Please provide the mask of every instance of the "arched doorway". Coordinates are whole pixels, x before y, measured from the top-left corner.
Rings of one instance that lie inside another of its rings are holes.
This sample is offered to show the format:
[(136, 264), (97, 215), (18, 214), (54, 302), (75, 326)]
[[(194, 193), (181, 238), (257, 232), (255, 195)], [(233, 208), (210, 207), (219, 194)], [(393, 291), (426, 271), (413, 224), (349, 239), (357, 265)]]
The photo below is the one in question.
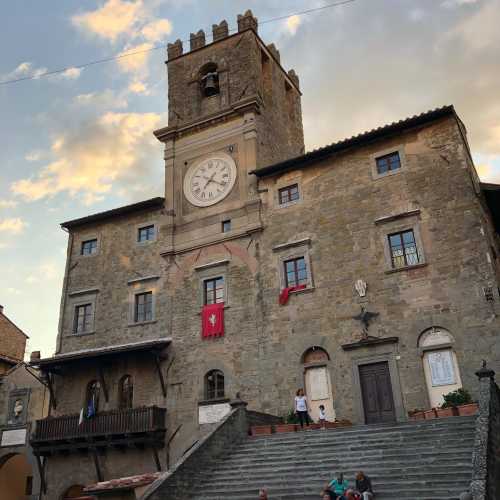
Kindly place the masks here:
[(2, 500), (26, 500), (29, 496), (33, 494), (33, 476), (32, 467), (24, 454), (12, 454), (0, 459), (0, 491)]
[(327, 420), (331, 421), (335, 421), (335, 411), (333, 403), (333, 396), (330, 376), (328, 368), (328, 364), (330, 360), (328, 353), (322, 348), (317, 346), (313, 346), (304, 353), (303, 357), (305, 384), (305, 389), (309, 404), (313, 420), (318, 420), (319, 416), (319, 406), (324, 405)]
[(462, 387), (461, 378), (456, 355), (452, 347), (454, 340), (451, 334), (443, 328), (433, 327), (422, 333), (419, 339), (419, 346), (422, 352), (423, 365), (431, 408), (439, 406), (444, 402), (443, 395), (456, 390)]

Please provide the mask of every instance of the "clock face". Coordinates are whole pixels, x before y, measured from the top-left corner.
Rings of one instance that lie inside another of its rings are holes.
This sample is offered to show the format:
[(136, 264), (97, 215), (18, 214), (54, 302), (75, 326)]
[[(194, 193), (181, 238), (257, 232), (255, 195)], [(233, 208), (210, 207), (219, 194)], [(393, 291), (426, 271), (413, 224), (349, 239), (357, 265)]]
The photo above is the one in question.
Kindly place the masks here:
[(236, 180), (237, 169), (234, 161), (229, 155), (223, 154), (217, 154), (196, 163), (189, 168), (184, 179), (184, 193), (189, 202), (196, 206), (204, 207), (213, 205), (226, 197), (230, 192), (233, 187)]

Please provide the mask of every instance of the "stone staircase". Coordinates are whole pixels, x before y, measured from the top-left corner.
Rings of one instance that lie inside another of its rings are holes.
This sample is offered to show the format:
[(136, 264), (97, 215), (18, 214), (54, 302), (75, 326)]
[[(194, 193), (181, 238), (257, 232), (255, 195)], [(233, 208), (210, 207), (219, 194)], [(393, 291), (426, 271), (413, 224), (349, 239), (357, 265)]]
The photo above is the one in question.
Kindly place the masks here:
[(429, 500), (458, 499), (460, 493), (468, 489), (471, 478), (472, 465), (471, 461), (476, 417), (452, 417), (440, 419), (394, 424), (360, 426), (327, 430), (308, 430), (300, 432), (249, 438), (213, 463), (212, 470), (205, 470), (189, 499), (195, 500), (213, 500), (220, 499), (243, 500), (257, 500), (259, 487), (267, 488), (270, 500), (298, 499), (303, 500), (318, 500), (322, 486), (340, 470), (352, 484), (356, 471), (363, 470), (372, 480), (376, 500), (395, 499)]

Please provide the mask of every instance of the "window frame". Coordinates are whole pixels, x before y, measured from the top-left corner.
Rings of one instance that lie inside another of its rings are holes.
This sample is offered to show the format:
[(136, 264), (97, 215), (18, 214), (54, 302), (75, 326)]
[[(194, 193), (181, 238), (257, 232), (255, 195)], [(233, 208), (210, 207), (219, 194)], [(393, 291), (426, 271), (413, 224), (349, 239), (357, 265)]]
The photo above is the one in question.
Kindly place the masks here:
[[(204, 395), (205, 401), (215, 401), (225, 399), (226, 388), (226, 384), (224, 372), (219, 369), (212, 369), (207, 372), (204, 377)], [(209, 388), (209, 376), (215, 376), (213, 389)], [(220, 382), (220, 378), (222, 378), (222, 393), (220, 392), (221, 388), (219, 384)], [(211, 391), (213, 391), (213, 397), (210, 397)]]
[[(294, 183), (278, 188), (278, 204), (281, 206), (288, 206), (299, 202), (301, 198), (301, 195), (298, 182), (294, 182)], [(284, 202), (282, 194), (286, 193), (287, 198)], [(296, 194), (296, 198), (292, 198), (292, 194), (293, 190)]]
[[(277, 180), (272, 190), (270, 190), (270, 200), (275, 209), (282, 209), (301, 204), (305, 201), (306, 194), (304, 191), (302, 181), (302, 173), (295, 171), (284, 175)], [(296, 184), (298, 188), (298, 199), (284, 203), (280, 203), (280, 190)]]
[[(120, 410), (125, 410), (132, 409), (134, 400), (134, 388), (133, 379), (130, 374), (124, 374), (120, 379), (118, 386), (119, 393), (118, 394), (118, 406)], [(125, 393), (125, 381), (129, 381), (127, 388), (127, 393)]]
[[(99, 239), (96, 237), (88, 237), (90, 238), (83, 239), (81, 240), (80, 245), (80, 250), (79, 255), (82, 257), (90, 257), (95, 256), (98, 254), (99, 250)], [(95, 251), (91, 251), (90, 253), (84, 253), (85, 244), (94, 242), (95, 240)]]
[[(283, 261), (284, 270), (285, 284), (287, 288), (299, 286), (304, 285), (307, 287), (308, 281), (308, 275), (307, 262), (305, 256), (296, 256), (298, 257), (293, 257), (287, 260)], [(289, 280), (289, 276), (290, 272), (288, 269), (288, 264), (292, 262), (293, 268), (292, 272), (294, 276), (294, 285)], [(299, 274), (302, 269), (299, 268), (298, 263), (301, 260), (304, 264), (305, 274), (305, 278), (300, 278)]]
[[(398, 151), (396, 151), (379, 156), (375, 158), (377, 173), (377, 175), (382, 176), (389, 174), (401, 169), (401, 159)], [(381, 172), (379, 168), (382, 161), (385, 161), (388, 169), (385, 171)], [(393, 162), (391, 162), (391, 158), (396, 157), (397, 155), (397, 168), (391, 168)]]
[[(155, 223), (151, 222), (152, 223), (142, 224), (136, 227), (136, 243), (139, 245), (143, 245), (151, 243), (157, 240), (157, 227)], [(152, 237), (144, 240), (141, 240), (141, 231), (146, 230), (148, 231), (148, 236), (149, 234), (149, 229), (152, 229)]]
[(98, 380), (92, 380), (87, 383), (85, 391), (85, 404), (84, 408), (86, 413), (90, 402), (91, 394), (92, 387), (96, 387), (97, 389), (95, 393), (96, 394), (95, 405), (95, 413), (97, 414), (99, 410), (100, 404), (100, 398), (102, 386)]
[[(94, 331), (94, 304), (91, 300), (86, 302), (78, 303), (74, 305), (73, 325), (72, 332), (75, 335), (81, 335), (88, 334)], [(82, 313), (84, 318), (83, 323), (84, 329), (80, 331), (78, 330), (79, 320), (79, 310), (82, 308), (87, 308), (87, 306), (90, 310), (87, 316), (89, 316), (88, 329), (85, 328), (86, 323), (85, 320), (86, 312)]]
[(232, 223), (231, 219), (226, 219), (221, 222), (221, 229), (222, 233), (227, 233), (231, 231), (232, 229)]
[[(398, 231), (387, 234), (389, 249), (390, 250), (391, 264), (392, 269), (397, 269), (407, 267), (412, 267), (420, 264), (420, 255), (417, 242), (413, 228), (411, 228), (406, 230)], [(404, 235), (410, 233), (411, 233), (413, 241), (412, 246), (414, 247), (417, 261), (412, 263), (409, 263), (408, 255), (407, 251), (407, 247), (410, 247), (410, 244), (405, 245)], [(398, 236), (400, 241), (400, 246), (402, 250), (402, 256), (394, 256), (394, 248), (397, 248), (392, 245), (391, 238)], [(399, 257), (403, 257), (403, 264), (397, 264), (395, 259)]]
[[(405, 171), (407, 167), (406, 162), (406, 157), (404, 147), (402, 144), (387, 148), (382, 149), (384, 150), (379, 150), (370, 155), (371, 172), (373, 180), (385, 178), (389, 176), (396, 175), (400, 173)], [(400, 168), (393, 170), (388, 170), (387, 172), (381, 173), (378, 172), (378, 165), (377, 160), (379, 159), (397, 153), (399, 156), (399, 162)]]
[[(152, 290), (148, 290), (144, 291), (140, 291), (134, 294), (133, 311), (133, 322), (136, 324), (148, 323), (154, 320), (154, 294)], [(139, 319), (139, 313), (138, 309), (141, 304), (139, 304), (139, 297), (150, 297), (149, 301), (145, 300), (145, 301), (142, 305), (144, 306), (143, 319)], [(150, 306), (150, 317), (148, 317), (148, 312), (145, 307), (149, 304)]]
[[(203, 280), (203, 287), (202, 291), (203, 305), (212, 305), (218, 303), (225, 303), (226, 286), (225, 279), (225, 275), (220, 275), (215, 277), (205, 278)], [(208, 295), (207, 284), (213, 281), (213, 292), (212, 292), (214, 301), (209, 303), (207, 300), (207, 293)], [(217, 290), (222, 290), (222, 300), (217, 300)], [(222, 280), (222, 286), (217, 287), (217, 281)]]
[(285, 262), (301, 257), (305, 259), (307, 278), (306, 288), (292, 293), (299, 293), (313, 290), (314, 286), (313, 269), (311, 261), (311, 239), (308, 237), (300, 240), (281, 244), (273, 247), (273, 253), (275, 253), (275, 263), (278, 269), (279, 283), (280, 291), (287, 287), (287, 282), (285, 270)]

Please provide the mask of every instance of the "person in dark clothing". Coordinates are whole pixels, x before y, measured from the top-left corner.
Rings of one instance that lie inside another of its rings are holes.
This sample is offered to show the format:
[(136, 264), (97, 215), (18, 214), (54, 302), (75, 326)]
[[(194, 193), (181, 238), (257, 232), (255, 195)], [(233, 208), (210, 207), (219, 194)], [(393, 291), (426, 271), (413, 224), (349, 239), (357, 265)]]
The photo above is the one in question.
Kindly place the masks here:
[(361, 471), (359, 471), (356, 476), (356, 490), (361, 494), (362, 500), (372, 500), (374, 497), (370, 478)]
[(330, 487), (328, 482), (324, 487), (320, 494), (321, 500), (337, 500), (339, 497)]
[(310, 418), (308, 412), (308, 406), (307, 399), (304, 393), (303, 389), (299, 389), (296, 394), (294, 408), (298, 418), (299, 418), (300, 424), (303, 429), (304, 421), (308, 427), (310, 423)]

